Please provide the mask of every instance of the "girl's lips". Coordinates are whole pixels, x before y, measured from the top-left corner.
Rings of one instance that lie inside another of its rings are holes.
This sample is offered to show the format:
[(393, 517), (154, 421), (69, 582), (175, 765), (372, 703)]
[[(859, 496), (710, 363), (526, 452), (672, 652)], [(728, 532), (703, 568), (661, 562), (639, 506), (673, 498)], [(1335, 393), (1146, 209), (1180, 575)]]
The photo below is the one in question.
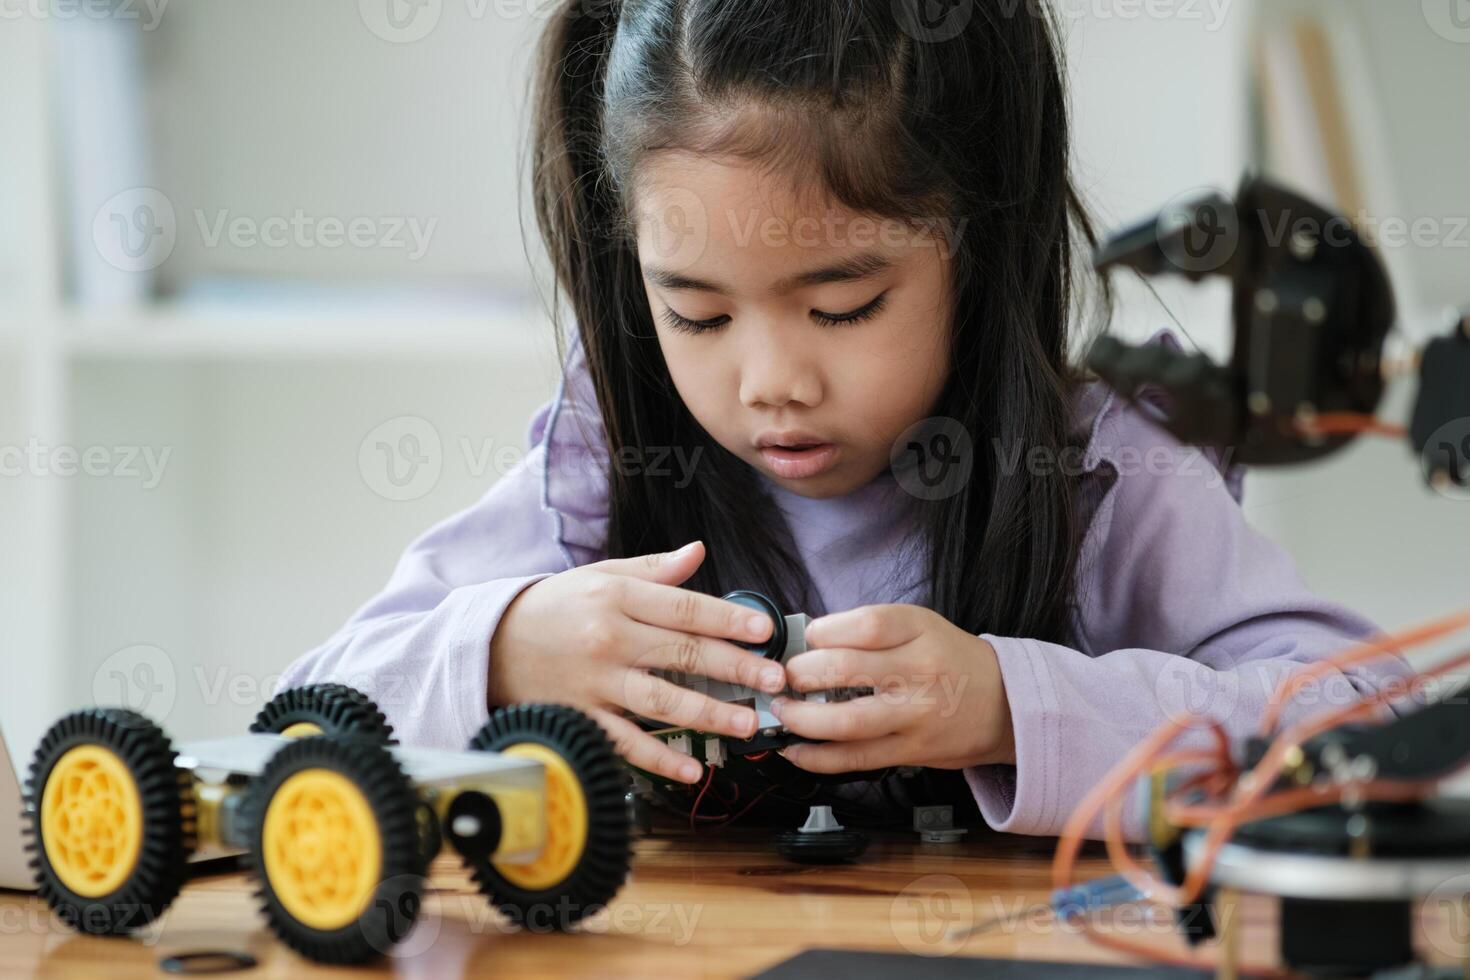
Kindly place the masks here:
[(832, 467), (837, 455), (837, 447), (832, 444), (819, 444), (798, 449), (776, 446), (761, 447), (760, 453), (777, 476), (786, 479), (806, 479), (819, 475)]

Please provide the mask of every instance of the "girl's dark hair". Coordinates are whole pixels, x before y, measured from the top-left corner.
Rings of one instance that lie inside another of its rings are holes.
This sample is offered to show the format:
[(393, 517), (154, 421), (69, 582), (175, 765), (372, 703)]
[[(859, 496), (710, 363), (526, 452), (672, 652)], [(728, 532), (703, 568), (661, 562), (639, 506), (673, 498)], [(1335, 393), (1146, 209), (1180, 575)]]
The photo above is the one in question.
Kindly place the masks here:
[(661, 355), (627, 216), (637, 163), (648, 153), (667, 149), (740, 154), (776, 165), (795, 164), (853, 211), (904, 220), (937, 216), (961, 234), (953, 266), (952, 373), (932, 416), (957, 420), (972, 436), (974, 471), (963, 491), (940, 501), (918, 501), (933, 609), (967, 631), (1061, 640), (1070, 634), (1079, 538), (1071, 479), (1055, 465), (1028, 472), (1024, 455), (1037, 447), (1065, 459), (1076, 379), (1069, 366), (1068, 324), (1074, 312), (1073, 246), (1094, 238), (1070, 178), (1066, 96), (1055, 30), (1038, 0), (961, 0), (938, 26), (919, 18), (920, 0), (567, 0), (553, 17), (544, 37), (532, 151), (536, 211), (562, 293), (578, 324), (613, 461), (621, 447), (702, 449), (697, 476), (686, 488), (636, 467), (611, 466), (608, 554), (615, 558), (667, 550), (700, 538), (709, 557), (689, 586), (715, 594), (737, 588), (765, 589), (790, 609), (812, 609), (812, 595), (783, 518), (751, 467), (716, 444), (683, 406)]

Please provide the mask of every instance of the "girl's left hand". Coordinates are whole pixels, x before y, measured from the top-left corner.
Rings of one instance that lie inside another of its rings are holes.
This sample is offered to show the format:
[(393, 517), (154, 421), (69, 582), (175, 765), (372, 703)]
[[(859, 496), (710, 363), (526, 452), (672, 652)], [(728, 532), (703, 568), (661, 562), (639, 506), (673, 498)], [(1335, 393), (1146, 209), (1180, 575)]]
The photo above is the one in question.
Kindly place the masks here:
[(875, 693), (849, 701), (826, 704), (779, 698), (772, 709), (788, 730), (823, 744), (796, 743), (780, 753), (799, 768), (818, 773), (863, 771), (895, 766), (924, 766), (949, 769), (1016, 761), (1011, 716), (996, 652), (989, 642), (959, 629), (933, 610), (907, 604), (862, 607), (814, 620), (806, 630), (807, 652), (794, 656), (786, 666), (792, 689), (804, 693), (843, 687), (871, 687)]

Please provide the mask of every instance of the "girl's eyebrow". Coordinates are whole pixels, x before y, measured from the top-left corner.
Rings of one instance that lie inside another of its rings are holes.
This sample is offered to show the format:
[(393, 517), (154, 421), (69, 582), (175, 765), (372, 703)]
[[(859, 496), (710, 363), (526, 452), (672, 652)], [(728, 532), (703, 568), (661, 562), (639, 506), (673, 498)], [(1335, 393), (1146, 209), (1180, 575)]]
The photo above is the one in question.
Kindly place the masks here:
[[(774, 286), (774, 291), (780, 295), (799, 288), (817, 285), (860, 281), (892, 268), (894, 264), (891, 259), (875, 253), (863, 253), (832, 264), (797, 274), (782, 280)], [(660, 288), (679, 291), (700, 291), (728, 295), (731, 291), (721, 283), (694, 278), (674, 271), (647, 265), (643, 270), (645, 278)]]

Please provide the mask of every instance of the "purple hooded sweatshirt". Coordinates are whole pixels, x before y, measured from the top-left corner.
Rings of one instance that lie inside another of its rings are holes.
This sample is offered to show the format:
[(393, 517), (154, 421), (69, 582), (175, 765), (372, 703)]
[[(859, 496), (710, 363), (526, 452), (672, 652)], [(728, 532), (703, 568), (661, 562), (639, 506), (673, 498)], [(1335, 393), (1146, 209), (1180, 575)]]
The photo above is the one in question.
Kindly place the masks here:
[[(1126, 753), (1172, 715), (1194, 709), (1223, 720), (1234, 738), (1251, 733), (1280, 679), (1377, 631), (1370, 622), (1308, 591), (1286, 553), (1247, 524), (1240, 507), (1242, 471), (1181, 443), (1153, 422), (1148, 405), (1130, 405), (1095, 383), (1081, 389), (1073, 414), (1083, 450), (1069, 463), (1081, 477), (1082, 544), (1071, 645), (982, 633), (998, 654), (1014, 726), (1016, 764), (974, 767), (964, 773), (986, 822), (998, 831), (1056, 835), (1078, 802)], [(279, 689), (327, 680), (350, 684), (376, 699), (405, 743), (461, 749), (488, 717), (486, 679), (491, 638), (505, 609), (520, 591), (547, 576), (606, 558), (609, 461), (586, 361), (575, 347), (558, 393), (531, 421), (528, 454), (472, 507), (436, 526), (410, 545), (386, 586), (325, 643), (298, 659), (282, 676)], [(865, 487), (835, 499), (806, 499), (766, 481), (785, 518), (822, 608), (801, 610), (815, 616), (870, 604), (927, 602), (928, 582), (915, 554), (909, 499), (890, 472)], [(1374, 669), (1334, 674), (1290, 706), (1287, 721), (1349, 702), (1385, 678), (1403, 674), (1403, 662), (1393, 660)], [(1028, 466), (1028, 458), (977, 446), (975, 451), (996, 452), (996, 466)], [(1207, 744), (1202, 732), (1184, 744)]]

